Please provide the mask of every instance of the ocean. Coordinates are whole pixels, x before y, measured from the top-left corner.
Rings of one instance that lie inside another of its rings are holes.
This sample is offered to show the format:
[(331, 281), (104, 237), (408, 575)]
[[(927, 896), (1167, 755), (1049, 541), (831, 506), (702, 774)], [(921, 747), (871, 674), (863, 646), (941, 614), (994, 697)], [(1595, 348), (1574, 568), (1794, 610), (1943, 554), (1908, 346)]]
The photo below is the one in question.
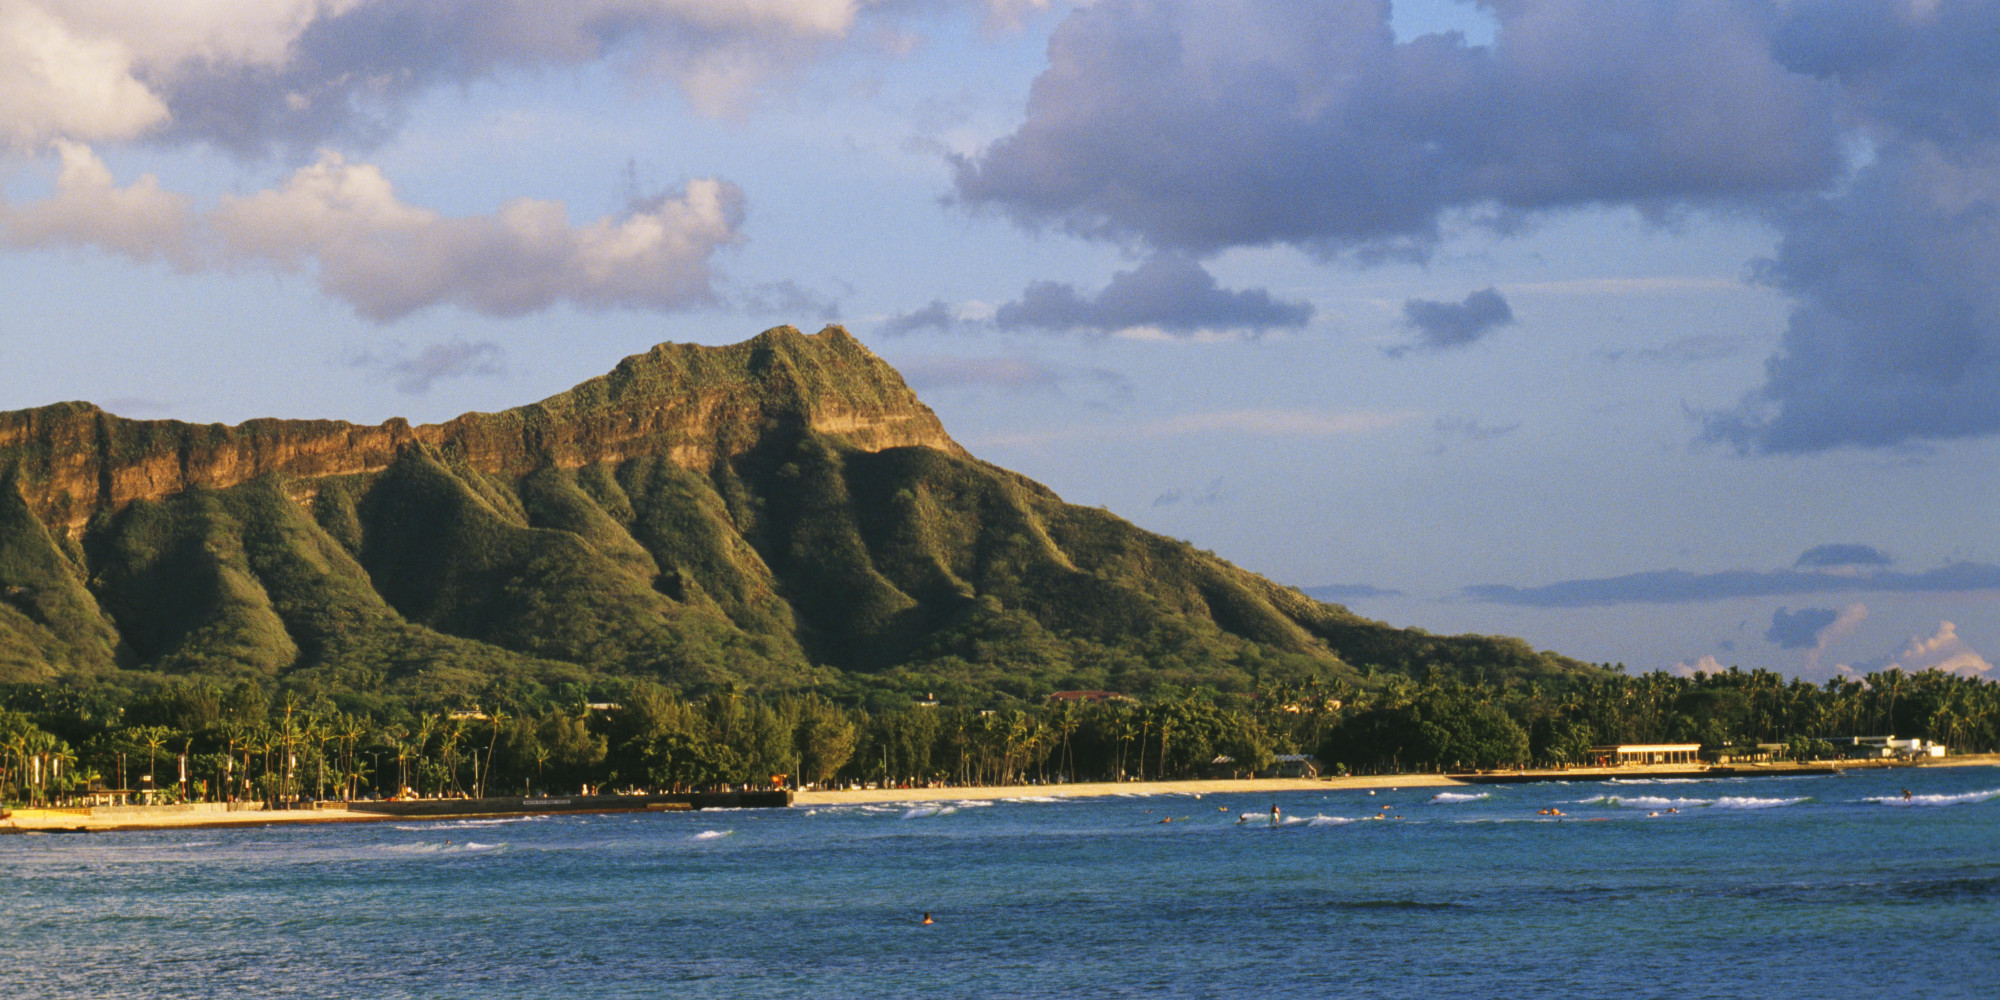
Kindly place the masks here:
[(989, 997), (1552, 997), (1795, 998), (1855, 995), (1993, 999), (2000, 983), (2000, 768), (1970, 767), (1855, 773), (1833, 777), (1634, 782), (1059, 800), (1024, 795), (1005, 801), (0, 838), (0, 982), (11, 996), (40, 997)]

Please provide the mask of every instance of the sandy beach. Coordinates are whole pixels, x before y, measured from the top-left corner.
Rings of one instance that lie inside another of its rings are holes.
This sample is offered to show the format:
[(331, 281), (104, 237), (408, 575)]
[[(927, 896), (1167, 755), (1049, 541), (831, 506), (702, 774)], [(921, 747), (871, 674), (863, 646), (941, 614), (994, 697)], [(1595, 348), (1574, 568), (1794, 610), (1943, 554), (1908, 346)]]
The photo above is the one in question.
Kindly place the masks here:
[[(796, 793), (795, 807), (909, 802), (1179, 795), (1226, 795), (1250, 798), (1281, 792), (1353, 790), (1458, 786), (1470, 783), (1449, 775), (1411, 774), (1373, 776), (1080, 783), (900, 789), (807, 790)], [(212, 803), (194, 806), (104, 807), (93, 809), (16, 809), (0, 823), (0, 833), (104, 832), (279, 825), (444, 819), (449, 817), (397, 816), (349, 811), (334, 804), (298, 810), (225, 809)], [(1564, 772), (1525, 772), (1549, 780), (1602, 780), (1609, 777), (1644, 778), (1652, 771), (1677, 771), (1681, 769), (1626, 767), (1613, 770), (1575, 769)], [(1917, 764), (1922, 767), (2000, 766), (2000, 755), (1965, 755)], [(1883, 764), (1847, 763), (1845, 768), (1868, 769)], [(1737, 777), (1755, 773), (1738, 770)]]
[(1065, 798), (1185, 794), (1194, 795), (1226, 794), (1251, 796), (1279, 792), (1411, 787), (1455, 786), (1463, 782), (1439, 774), (1406, 774), (1396, 775), (1324, 778), (1288, 778), (1086, 783), (901, 789), (816, 790), (798, 792), (794, 804), (802, 806), (950, 800), (992, 800), (1033, 798)]

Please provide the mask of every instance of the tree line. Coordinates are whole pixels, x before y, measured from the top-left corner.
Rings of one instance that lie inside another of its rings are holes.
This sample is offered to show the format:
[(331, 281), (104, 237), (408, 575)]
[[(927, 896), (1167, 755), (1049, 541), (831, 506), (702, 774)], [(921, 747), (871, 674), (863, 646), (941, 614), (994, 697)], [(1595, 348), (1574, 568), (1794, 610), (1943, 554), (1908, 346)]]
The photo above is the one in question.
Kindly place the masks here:
[(1465, 681), (1438, 669), (1421, 678), (1385, 673), (1262, 684), (1245, 693), (1172, 689), (1148, 699), (1014, 701), (995, 707), (920, 702), (873, 713), (809, 692), (757, 694), (726, 686), (695, 695), (642, 683), (524, 703), (497, 696), (486, 706), (354, 710), (327, 696), (242, 682), (226, 687), (181, 681), (129, 696), (25, 684), (0, 691), (0, 802), (61, 802), (93, 789), (135, 789), (156, 800), (295, 802), (368, 796), (479, 796), (604, 790), (689, 791), (727, 787), (824, 786), (854, 783), (979, 785), (1190, 778), (1262, 773), (1282, 754), (1313, 755), (1325, 770), (1378, 773), (1587, 763), (1593, 746), (1615, 743), (1699, 743), (1707, 750), (1785, 743), (1791, 757), (1825, 752), (1824, 736), (1891, 735), (1936, 740), (1959, 752), (1991, 752), (2000, 746), (2000, 683), (1936, 672), (1883, 672), (1815, 684), (1770, 672), (1733, 670), (1692, 676), (1601, 674), (1499, 684)]

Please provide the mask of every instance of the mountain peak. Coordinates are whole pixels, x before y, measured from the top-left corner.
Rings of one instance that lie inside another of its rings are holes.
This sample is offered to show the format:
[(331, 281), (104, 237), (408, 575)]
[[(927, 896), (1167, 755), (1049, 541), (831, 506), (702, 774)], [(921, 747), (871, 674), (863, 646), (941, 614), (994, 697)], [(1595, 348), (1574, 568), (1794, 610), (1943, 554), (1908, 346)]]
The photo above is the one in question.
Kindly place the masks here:
[(895, 370), (837, 325), (811, 335), (781, 325), (738, 344), (718, 347), (667, 342), (622, 360), (613, 370), (539, 402), (495, 413), (467, 413), (441, 424), (414, 426), (398, 417), (372, 427), (339, 421), (258, 419), (234, 426), (120, 418), (89, 403), (71, 402), (0, 414), (0, 468), (14, 469), (21, 493), (40, 517), (76, 532), (96, 512), (197, 487), (224, 488), (274, 473), (293, 478), (300, 497), (314, 495), (318, 478), (378, 472), (414, 442), (432, 446), (482, 472), (520, 476), (545, 466), (567, 468), (657, 454), (693, 471), (748, 450), (770, 429), (786, 427), (841, 437), (863, 452), (917, 445), (963, 455), (931, 410), (918, 399)]

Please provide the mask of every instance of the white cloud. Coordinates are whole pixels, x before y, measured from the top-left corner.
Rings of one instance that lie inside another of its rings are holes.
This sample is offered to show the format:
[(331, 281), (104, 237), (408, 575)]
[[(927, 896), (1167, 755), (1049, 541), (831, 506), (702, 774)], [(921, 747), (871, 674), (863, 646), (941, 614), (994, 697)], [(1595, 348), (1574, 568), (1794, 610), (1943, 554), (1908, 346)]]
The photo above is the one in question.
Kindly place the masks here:
[(224, 198), (205, 214), (192, 211), (187, 196), (163, 190), (149, 174), (123, 189), (88, 147), (62, 142), (55, 192), (43, 200), (0, 206), (0, 235), (17, 247), (88, 246), (142, 261), (164, 260), (183, 270), (253, 266), (314, 273), (325, 292), (345, 300), (365, 317), (385, 322), (434, 305), (453, 304), (484, 315), (517, 316), (565, 302), (585, 308), (674, 309), (712, 300), (710, 256), (741, 238), (742, 194), (725, 180), (693, 180), (679, 196), (664, 196), (620, 214), (573, 226), (562, 202), (513, 199), (488, 216), (450, 217), (402, 201), (381, 169), (326, 153), (275, 189)]
[(67, 138), (88, 141), (132, 138), (168, 119), (166, 103), (133, 75), (133, 56), (130, 47), (118, 39), (78, 34), (68, 23), (39, 4), (15, 0), (0, 0), (0, 140), (20, 148), (35, 148), (52, 139)]
[(401, 104), (431, 86), (477, 79), (503, 69), (583, 64), (629, 52), (636, 62), (676, 81), (696, 108), (712, 114), (735, 110), (763, 80), (791, 72), (825, 44), (847, 39), (867, 0), (268, 0), (0, 0), (0, 143), (31, 150), (53, 139), (97, 142), (145, 137), (205, 140), (248, 153), (276, 144), (308, 149), (336, 136), (379, 138), (393, 130)]
[(1814, 639), (1814, 645), (1806, 655), (1804, 673), (1816, 675), (1824, 652), (1833, 642), (1853, 633), (1869, 615), (1868, 607), (1856, 601), (1842, 610), (1832, 622), (1818, 632)]
[(1988, 676), (1994, 668), (1991, 662), (1964, 642), (1957, 634), (1955, 623), (1941, 620), (1938, 630), (1929, 637), (1913, 637), (1903, 650), (1897, 654), (1889, 668), (1911, 673), (1929, 670), (1960, 674), (1969, 677)]
[(318, 162), (293, 174), (282, 187), (243, 197), (224, 197), (209, 221), (230, 258), (295, 270), (314, 262), (322, 287), (373, 320), (390, 320), (433, 305), (451, 303), (488, 316), (520, 315), (566, 301), (588, 308), (678, 308), (710, 299), (709, 257), (718, 248), (738, 241), (742, 198), (735, 186), (717, 179), (692, 180), (679, 198), (663, 197), (622, 217), (605, 216), (581, 227), (570, 225), (562, 203), (522, 198), (505, 203), (493, 215), (452, 218), (401, 201), (380, 169), (325, 152)]
[(193, 266), (190, 234), (192, 218), (188, 197), (161, 189), (154, 175), (144, 175), (128, 187), (118, 187), (109, 169), (87, 146), (65, 141), (57, 144), (61, 165), (51, 197), (17, 206), (0, 203), (0, 232), (7, 244), (25, 248), (89, 245), (141, 261), (164, 260), (184, 269)]
[(1698, 672), (1711, 675), (1726, 672), (1728, 668), (1724, 665), (1712, 654), (1705, 654), (1692, 662), (1683, 661), (1675, 664), (1671, 672), (1678, 676), (1685, 677), (1691, 677)]
[(116, 41), (130, 53), (134, 65), (158, 74), (169, 74), (184, 64), (284, 65), (298, 37), (315, 21), (337, 16), (362, 5), (362, 0), (72, 0), (30, 0), (84, 36)]

